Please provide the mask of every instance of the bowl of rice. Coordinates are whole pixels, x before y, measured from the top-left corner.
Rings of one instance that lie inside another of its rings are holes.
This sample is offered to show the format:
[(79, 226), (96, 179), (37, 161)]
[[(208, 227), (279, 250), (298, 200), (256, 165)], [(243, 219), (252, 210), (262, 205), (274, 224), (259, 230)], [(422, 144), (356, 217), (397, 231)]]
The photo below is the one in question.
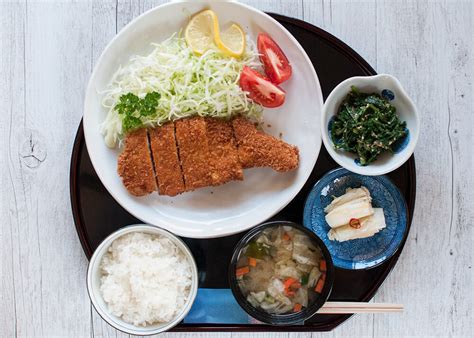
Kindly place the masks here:
[(169, 232), (151, 225), (132, 225), (123, 228), (110, 235), (99, 246), (94, 253), (89, 264), (87, 276), (87, 288), (92, 304), (100, 316), (114, 328), (132, 335), (152, 335), (168, 330), (180, 322), (187, 314), (191, 308), (197, 293), (198, 283), (198, 276), (197, 267), (191, 252), (183, 241)]

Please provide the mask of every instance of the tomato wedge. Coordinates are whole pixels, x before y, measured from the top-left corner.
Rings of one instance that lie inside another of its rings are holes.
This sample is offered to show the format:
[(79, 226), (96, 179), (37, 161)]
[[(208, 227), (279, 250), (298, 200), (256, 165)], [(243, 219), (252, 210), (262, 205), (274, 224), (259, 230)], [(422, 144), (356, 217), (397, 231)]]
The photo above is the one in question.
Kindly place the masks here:
[(264, 33), (259, 33), (257, 40), (257, 46), (260, 57), (261, 62), (263, 63), (265, 72), (272, 82), (279, 84), (287, 80), (291, 77), (292, 73), (292, 68), (286, 56), (278, 45), (269, 35)]
[(281, 106), (285, 100), (285, 91), (278, 86), (274, 84), (267, 78), (255, 70), (247, 66), (244, 66), (240, 76), (240, 87), (248, 93), (249, 98), (265, 107), (271, 108)]

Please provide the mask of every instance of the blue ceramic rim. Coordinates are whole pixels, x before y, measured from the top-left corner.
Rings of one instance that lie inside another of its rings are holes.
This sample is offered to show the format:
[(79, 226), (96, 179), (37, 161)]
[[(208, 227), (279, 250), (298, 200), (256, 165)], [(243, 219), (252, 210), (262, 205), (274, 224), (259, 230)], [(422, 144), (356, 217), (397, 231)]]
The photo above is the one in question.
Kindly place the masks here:
[[(404, 220), (403, 224), (398, 225), (403, 228), (402, 236), (394, 236), (394, 237), (386, 249), (383, 254), (379, 254), (372, 259), (366, 259), (358, 261), (356, 266), (354, 266), (354, 261), (351, 261), (339, 258), (332, 253), (330, 247), (327, 248), (330, 251), (334, 266), (337, 268), (347, 270), (365, 270), (377, 267), (393, 256), (398, 251), (403, 240), (406, 236), (408, 229), (408, 217), (406, 201), (399, 189), (386, 175), (382, 175), (378, 176), (367, 176), (377, 181), (389, 189), (390, 193), (394, 194), (396, 199), (402, 201), (402, 206), (401, 211), (397, 206), (397, 211), (401, 214), (400, 218)], [(340, 167), (328, 172), (324, 175), (315, 183), (307, 197), (305, 203), (303, 215), (303, 225), (316, 234), (312, 228), (311, 223), (312, 206), (317, 197), (316, 194), (316, 187), (320, 184), (322, 180), (330, 177), (334, 179), (341, 176), (349, 174), (360, 176), (366, 176), (352, 172), (344, 168)]]

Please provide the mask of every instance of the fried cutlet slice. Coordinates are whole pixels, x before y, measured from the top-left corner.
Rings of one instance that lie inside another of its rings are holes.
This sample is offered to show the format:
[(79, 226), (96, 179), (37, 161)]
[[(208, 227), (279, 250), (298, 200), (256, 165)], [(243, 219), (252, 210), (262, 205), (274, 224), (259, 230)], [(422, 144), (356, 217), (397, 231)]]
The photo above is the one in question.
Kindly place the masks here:
[(118, 173), (122, 179), (123, 183), (130, 194), (137, 196), (142, 196), (151, 193), (157, 189), (153, 166), (149, 149), (148, 138), (146, 129), (139, 129), (128, 134), (125, 139), (125, 146), (123, 151), (118, 158)]
[(250, 121), (242, 117), (237, 117), (232, 122), (234, 134), (237, 142), (239, 159), (243, 168), (262, 167), (270, 167), (275, 170), (281, 172), (291, 171), (297, 168), (299, 164), (299, 152), (297, 147), (288, 144), (274, 137), (256, 129), (256, 126)]
[(185, 188), (183, 179), (176, 145), (174, 124), (171, 122), (159, 127), (148, 130), (150, 141), (150, 146), (155, 167), (156, 178), (158, 185), (158, 190), (160, 195), (175, 196), (185, 191)]
[(235, 140), (233, 134), (231, 122), (215, 118), (206, 118), (206, 127), (209, 150), (211, 175), (213, 185), (220, 185), (228, 182), (232, 180), (243, 180), (243, 171), (239, 159)]
[(186, 191), (190, 191), (195, 189), (212, 185), (212, 179), (210, 174), (209, 159), (210, 159), (208, 141), (206, 133), (206, 123), (203, 117), (193, 117), (179, 120), (175, 122), (175, 131), (182, 171), (183, 172), (185, 187)]

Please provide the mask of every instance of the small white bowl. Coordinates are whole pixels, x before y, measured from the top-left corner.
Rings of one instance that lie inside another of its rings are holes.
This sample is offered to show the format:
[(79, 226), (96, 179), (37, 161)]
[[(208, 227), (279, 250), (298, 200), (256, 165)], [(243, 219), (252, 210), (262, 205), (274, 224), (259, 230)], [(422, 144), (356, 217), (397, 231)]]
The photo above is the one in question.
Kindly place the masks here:
[[(94, 307), (101, 317), (113, 327), (123, 332), (133, 335), (151, 335), (160, 333), (170, 329), (180, 322), (187, 314), (191, 308), (196, 296), (198, 287), (198, 273), (197, 266), (190, 250), (182, 240), (168, 232), (155, 226), (141, 224), (139, 225), (130, 225), (119, 230), (108, 236), (99, 246), (95, 251), (89, 263), (87, 275), (87, 287), (90, 299)], [(161, 235), (168, 238), (183, 251), (190, 262), (193, 276), (189, 296), (186, 303), (177, 316), (172, 321), (165, 323), (160, 323), (143, 327), (127, 323), (120, 318), (110, 313), (106, 304), (100, 292), (100, 280), (101, 274), (100, 269), (100, 265), (103, 256), (107, 251), (114, 240), (122, 236), (132, 232), (138, 232), (147, 233), (155, 235)]]
[[(321, 125), (321, 132), (324, 145), (331, 156), (339, 165), (354, 173), (372, 176), (386, 174), (396, 169), (406, 162), (413, 153), (415, 147), (419, 136), (420, 123), (417, 109), (396, 78), (387, 74), (380, 74), (380, 75), (364, 77), (354, 77), (347, 79), (334, 88), (326, 100), (322, 110)], [(341, 150), (335, 150), (329, 131), (329, 124), (332, 118), (337, 114), (340, 105), (350, 91), (352, 86), (356, 86), (361, 92), (368, 93), (377, 93), (387, 97), (394, 96), (389, 102), (396, 107), (397, 114), (401, 121), (406, 121), (409, 132), (406, 143), (401, 149), (393, 154), (386, 152), (380, 155), (377, 160), (366, 166), (361, 166), (355, 162), (357, 155)]]

